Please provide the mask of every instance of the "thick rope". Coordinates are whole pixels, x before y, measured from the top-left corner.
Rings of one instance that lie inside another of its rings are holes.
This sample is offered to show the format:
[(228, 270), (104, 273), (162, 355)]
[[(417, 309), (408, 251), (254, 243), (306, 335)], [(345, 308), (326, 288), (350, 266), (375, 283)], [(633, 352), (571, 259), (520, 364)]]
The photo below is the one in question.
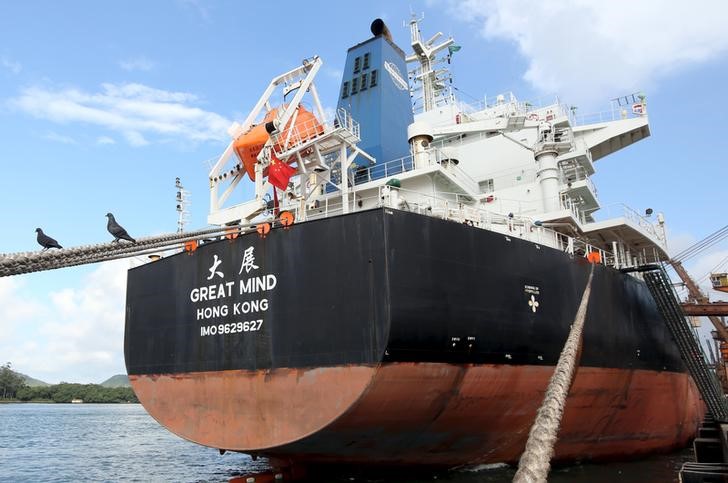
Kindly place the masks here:
[(591, 289), (594, 267), (593, 265), (583, 294), (582, 299), (567, 339), (547, 388), (542, 404), (537, 413), (534, 423), (531, 428), (524, 452), (520, 458), (518, 470), (514, 476), (513, 483), (525, 483), (546, 482), (566, 401), (578, 363), (583, 329)]
[(67, 249), (0, 254), (0, 277), (8, 276), (93, 263), (154, 253), (182, 248), (186, 242), (234, 234), (243, 234), (256, 231), (256, 225), (230, 227), (219, 227), (191, 232), (177, 233), (138, 239), (136, 243), (128, 243), (124, 241), (81, 246)]

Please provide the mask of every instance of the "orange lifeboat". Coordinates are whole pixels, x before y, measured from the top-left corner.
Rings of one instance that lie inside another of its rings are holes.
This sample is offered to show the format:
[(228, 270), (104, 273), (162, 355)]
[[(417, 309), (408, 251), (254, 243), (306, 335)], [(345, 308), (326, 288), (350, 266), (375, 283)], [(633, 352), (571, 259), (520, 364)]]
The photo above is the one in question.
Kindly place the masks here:
[[(255, 180), (255, 167), (258, 155), (269, 138), (269, 134), (266, 129), (266, 124), (274, 120), (280, 108), (274, 108), (268, 112), (261, 123), (253, 127), (247, 132), (234, 141), (233, 146), (236, 155), (242, 162), (246, 172), (251, 180)], [(309, 140), (323, 134), (324, 129), (314, 114), (300, 105), (292, 129), (290, 121), (279, 136), (280, 142), (274, 147), (278, 151), (283, 150), (285, 140), (289, 139), (288, 144), (291, 145)], [(295, 157), (292, 157), (285, 162), (289, 165), (295, 161)], [(268, 176), (267, 168), (263, 175)], [(294, 131), (289, 136), (290, 128)], [(274, 156), (274, 162), (279, 160)]]

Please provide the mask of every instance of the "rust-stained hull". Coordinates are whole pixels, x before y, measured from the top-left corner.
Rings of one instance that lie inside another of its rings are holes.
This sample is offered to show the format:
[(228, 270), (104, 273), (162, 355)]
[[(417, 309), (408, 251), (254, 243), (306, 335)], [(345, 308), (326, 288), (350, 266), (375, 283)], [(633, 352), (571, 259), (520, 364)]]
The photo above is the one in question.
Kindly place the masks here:
[(376, 372), (376, 368), (359, 366), (308, 369), (278, 369), (271, 371), (229, 371), (147, 376), (130, 376), (131, 385), (151, 416), (179, 436), (200, 444), (228, 450), (248, 451), (269, 448), (292, 442), (325, 428), (344, 413), (359, 399), (371, 382)]
[[(444, 466), (518, 461), (553, 368), (529, 366), (459, 365), (436, 363), (399, 363), (372, 367), (342, 367), (306, 370), (232, 371), (164, 376), (131, 376), (131, 384), (151, 415), (177, 435), (205, 445), (307, 463), (423, 464)], [(693, 435), (703, 412), (693, 384), (685, 373), (581, 367), (578, 372), (568, 400), (555, 455), (556, 459), (616, 458), (672, 449), (686, 444)]]
[[(179, 254), (129, 271), (124, 355), (132, 386), (149, 413), (172, 432), (202, 445), (302, 462), (452, 465), (516, 461), (523, 449), (528, 432), (579, 305), (591, 266), (582, 260), (544, 246), (465, 225), (414, 214), (384, 209), (313, 221), (271, 231), (264, 239), (252, 234), (201, 245), (193, 254)], [(578, 372), (566, 408), (555, 456), (560, 459), (611, 458), (665, 450), (685, 444), (696, 430), (701, 413), (700, 401), (649, 291), (641, 281), (605, 266), (595, 266)]]

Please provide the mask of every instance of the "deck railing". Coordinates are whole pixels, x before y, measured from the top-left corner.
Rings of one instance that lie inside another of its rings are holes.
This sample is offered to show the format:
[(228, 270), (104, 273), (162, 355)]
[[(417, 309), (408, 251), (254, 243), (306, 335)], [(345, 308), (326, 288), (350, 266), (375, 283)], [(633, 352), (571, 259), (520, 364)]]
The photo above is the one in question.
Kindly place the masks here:
[(360, 126), (358, 122), (353, 119), (349, 112), (342, 108), (339, 108), (334, 115), (321, 120), (317, 118), (313, 117), (303, 122), (294, 122), (292, 127), (284, 130), (279, 134), (279, 138), (274, 148), (276, 155), (280, 155), (300, 145), (317, 138), (329, 132), (339, 129), (345, 130), (353, 137), (359, 138), (360, 130)]
[(664, 245), (666, 241), (661, 229), (659, 230), (657, 226), (644, 216), (640, 215), (637, 211), (625, 204), (621, 203), (616, 203), (601, 208), (599, 212), (599, 219), (605, 219), (622, 217), (634, 224), (637, 225)]

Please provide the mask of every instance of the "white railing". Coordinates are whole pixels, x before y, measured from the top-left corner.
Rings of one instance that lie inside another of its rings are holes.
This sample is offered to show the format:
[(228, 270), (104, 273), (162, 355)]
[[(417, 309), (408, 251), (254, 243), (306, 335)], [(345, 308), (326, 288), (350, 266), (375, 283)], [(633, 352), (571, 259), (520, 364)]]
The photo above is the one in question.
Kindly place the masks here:
[(572, 118), (572, 125), (576, 126), (609, 122), (646, 116), (647, 112), (646, 99), (644, 95), (639, 93), (634, 93), (611, 100), (611, 107), (609, 110), (583, 115), (574, 115)]
[(464, 121), (488, 119), (498, 117), (527, 116), (530, 120), (541, 121), (551, 121), (557, 118), (566, 116), (571, 118), (573, 112), (572, 108), (561, 102), (557, 96), (547, 96), (539, 99), (528, 101), (518, 101), (511, 91), (496, 97), (495, 103), (486, 99), (479, 100), (474, 103), (457, 102), (464, 116)]
[(433, 148), (428, 151), (428, 157), (430, 165), (434, 163), (439, 164), (443, 169), (449, 173), (471, 193), (475, 194), (479, 193), (479, 184), (470, 175), (458, 166), (457, 162), (452, 160), (437, 148)]
[[(509, 236), (514, 236), (558, 249), (575, 256), (591, 257), (592, 261), (606, 265), (614, 266), (615, 258), (611, 252), (594, 246), (583, 240), (569, 236), (551, 229), (527, 217), (510, 214), (506, 215), (482, 209), (464, 203), (456, 199), (449, 199), (394, 187), (382, 186), (379, 191), (379, 206), (388, 206), (466, 224), (475, 227), (503, 233)], [(396, 205), (388, 204), (387, 192), (396, 191), (398, 195)], [(402, 201), (401, 194), (410, 194), (415, 196), (417, 201), (410, 199)]]
[(343, 108), (338, 108), (336, 112), (336, 118), (334, 122), (334, 128), (340, 127), (348, 131), (356, 137), (359, 138), (360, 136), (360, 126), (358, 122), (354, 120), (349, 112)]
[[(359, 167), (354, 170), (352, 178), (354, 185), (358, 185), (376, 180), (385, 179), (392, 176), (414, 170), (417, 166), (412, 155), (408, 155), (400, 158), (367, 167)], [(456, 179), (460, 184), (464, 186), (465, 190), (475, 194), (479, 192), (478, 183), (463, 170), (454, 162), (438, 149), (432, 148), (427, 151), (419, 160), (426, 160), (426, 166), (431, 166), (438, 165)]]
[(353, 174), (353, 184), (357, 185), (381, 179), (385, 179), (392, 176), (409, 171), (414, 170), (414, 162), (412, 156), (409, 155), (404, 157), (392, 160), (384, 163), (380, 163), (367, 167), (362, 167), (356, 168)]
[(579, 205), (572, 200), (568, 195), (562, 194), (560, 197), (560, 204), (562, 208), (571, 212), (574, 216), (577, 221), (582, 224), (586, 223), (586, 217), (584, 212), (580, 209)]
[(640, 227), (646, 232), (651, 235), (657, 240), (664, 244), (665, 242), (664, 236), (661, 229), (657, 228), (656, 225), (633, 209), (627, 205), (622, 203), (617, 203), (601, 208), (598, 213), (600, 221), (603, 221), (608, 219), (622, 217)]
[[(589, 258), (594, 263), (614, 266), (616, 257), (610, 252), (594, 246), (583, 240), (569, 236), (548, 227), (548, 223), (535, 222), (531, 217), (519, 215), (498, 213), (470, 205), (461, 193), (441, 193), (437, 196), (385, 185), (379, 187), (374, 195), (363, 197), (357, 196), (356, 192), (352, 192), (349, 200), (347, 212), (354, 212), (375, 207), (389, 207), (444, 219), (487, 230), (494, 231), (558, 249), (573, 256)], [(303, 216), (299, 202), (286, 203), (280, 208), (293, 212), (296, 219), (311, 220), (344, 214), (343, 199), (336, 193), (332, 193), (327, 196), (306, 204)]]
[(563, 167), (559, 169), (559, 180), (561, 185), (570, 186), (570, 184), (578, 181), (584, 181), (596, 198), (598, 193), (596, 188), (586, 171), (582, 166), (574, 166), (572, 167)]
[(458, 100), (458, 105), (464, 115), (464, 122), (470, 119), (477, 120), (501, 116), (527, 115), (531, 120), (548, 121), (565, 116), (569, 118), (572, 126), (577, 126), (607, 122), (644, 116), (647, 114), (645, 98), (640, 94), (635, 93), (612, 100), (612, 109), (581, 115), (576, 115), (576, 107), (565, 104), (556, 96), (547, 96), (539, 99), (528, 101), (518, 101), (512, 93), (508, 92), (497, 96), (495, 102), (485, 99), (469, 103)]
[(341, 129), (348, 131), (351, 136), (359, 138), (360, 130), (360, 126), (344, 108), (339, 108), (334, 116), (329, 117), (323, 120), (314, 117), (302, 122), (298, 122), (294, 121), (292, 127), (285, 129), (278, 135), (278, 141), (274, 147), (275, 155), (280, 155), (296, 147), (313, 140), (329, 132)]
[(578, 115), (574, 116), (572, 125), (577, 126), (595, 124), (639, 117), (644, 115), (633, 113), (631, 109), (624, 107), (622, 109), (605, 111), (583, 115)]

